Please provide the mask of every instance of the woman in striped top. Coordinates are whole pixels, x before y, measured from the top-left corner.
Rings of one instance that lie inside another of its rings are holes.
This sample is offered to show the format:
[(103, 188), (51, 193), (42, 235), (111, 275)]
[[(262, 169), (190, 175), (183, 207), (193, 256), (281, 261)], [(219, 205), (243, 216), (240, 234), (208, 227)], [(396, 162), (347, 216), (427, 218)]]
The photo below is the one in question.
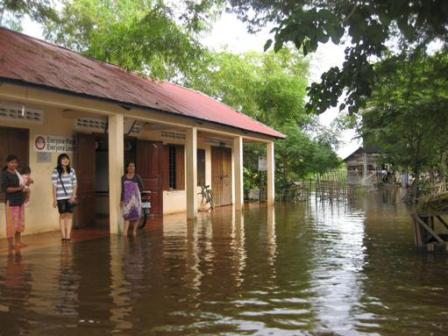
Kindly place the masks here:
[(57, 166), (52, 173), (53, 195), (53, 207), (57, 207), (60, 215), (59, 220), (62, 238), (63, 241), (70, 241), (71, 232), (72, 228), (73, 212), (74, 205), (76, 202), (77, 180), (75, 170), (70, 167), (70, 159), (68, 155), (64, 153), (59, 155), (57, 161)]

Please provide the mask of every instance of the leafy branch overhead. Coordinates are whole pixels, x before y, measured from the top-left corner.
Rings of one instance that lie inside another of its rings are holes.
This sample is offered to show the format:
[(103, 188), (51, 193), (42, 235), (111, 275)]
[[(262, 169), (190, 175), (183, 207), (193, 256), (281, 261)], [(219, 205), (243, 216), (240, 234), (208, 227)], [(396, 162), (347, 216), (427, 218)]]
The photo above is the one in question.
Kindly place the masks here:
[(251, 31), (269, 24), (273, 25), (274, 41), (266, 41), (266, 50), (273, 46), (276, 51), (289, 42), (302, 49), (305, 55), (316, 50), (319, 44), (331, 41), (336, 44), (348, 43), (345, 53), (345, 60), (342, 67), (335, 67), (323, 74), (320, 83), (313, 83), (308, 90), (310, 100), (307, 105), (308, 109), (320, 113), (333, 106), (337, 106), (339, 97), (346, 93), (345, 102), (339, 106), (342, 110), (347, 107), (352, 114), (365, 106), (366, 99), (371, 96), (376, 77), (376, 72), (372, 62), (386, 58), (391, 54), (412, 53), (425, 49), (431, 42), (438, 41), (446, 47), (448, 32), (448, 0), (360, 0), (356, 1), (342, 0), (280, 0), (276, 1), (264, 0), (228, 0), (232, 11), (237, 13), (242, 19), (250, 24)]
[(61, 12), (59, 22), (46, 26), (47, 37), (72, 49), (78, 50), (89, 56), (118, 65), (132, 71), (136, 71), (157, 78), (173, 78), (179, 73), (186, 74), (201, 57), (203, 51), (193, 32), (177, 23), (172, 9), (166, 6), (160, 1), (132, 0), (111, 1), (99, 0), (76, 0), (67, 2)]
[(380, 146), (386, 162), (413, 172), (418, 175), (421, 171), (435, 169), (441, 172), (447, 172), (447, 157), (448, 140), (446, 136), (448, 132), (448, 81), (448, 58), (446, 54), (440, 53), (432, 56), (420, 55), (394, 57), (376, 65), (376, 70), (378, 74), (378, 82), (368, 103), (368, 108), (362, 115), (362, 128), (363, 136), (366, 142)]
[(210, 23), (220, 10), (219, 1), (195, 1), (175, 2), (159, 0), (64, 0), (58, 1), (50, 0), (6, 1), (0, 4), (0, 11), (13, 21), (3, 23), (19, 30), (24, 15), (29, 15), (37, 21), (43, 24), (46, 39), (100, 60), (118, 65), (128, 70), (138, 72), (144, 75), (164, 79), (173, 79), (187, 75), (201, 64), (205, 53), (197, 34), (209, 27)]

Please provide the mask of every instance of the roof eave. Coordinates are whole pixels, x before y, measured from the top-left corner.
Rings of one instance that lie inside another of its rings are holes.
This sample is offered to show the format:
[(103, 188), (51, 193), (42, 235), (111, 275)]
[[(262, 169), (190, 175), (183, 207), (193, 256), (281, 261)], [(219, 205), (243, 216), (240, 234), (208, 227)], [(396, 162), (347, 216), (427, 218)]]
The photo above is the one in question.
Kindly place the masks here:
[(254, 134), (273, 139), (286, 139), (285, 135), (277, 131), (273, 130), (277, 135), (258, 132), (221, 123), (209, 120), (186, 115), (181, 113), (177, 113), (172, 111), (167, 111), (159, 108), (140, 105), (123, 101), (81, 93), (40, 84), (33, 83), (17, 79), (13, 79), (0, 76), (0, 84), (4, 82), (15, 85), (34, 88), (42, 89), (60, 94), (64, 94), (78, 97), (96, 100), (128, 107), (139, 108), (145, 110), (149, 110), (174, 115), (185, 118), (202, 122), (206, 122), (224, 127), (226, 127), (240, 131), (240, 132)]

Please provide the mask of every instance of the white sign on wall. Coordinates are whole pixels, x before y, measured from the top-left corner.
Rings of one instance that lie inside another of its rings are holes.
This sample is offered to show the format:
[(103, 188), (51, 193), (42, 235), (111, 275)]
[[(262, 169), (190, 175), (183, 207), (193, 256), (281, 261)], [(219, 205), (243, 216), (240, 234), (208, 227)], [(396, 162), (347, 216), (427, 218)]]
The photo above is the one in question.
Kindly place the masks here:
[(258, 170), (261, 171), (267, 171), (267, 161), (265, 157), (260, 157), (262, 156), (258, 157)]
[(74, 143), (74, 139), (71, 137), (66, 137), (46, 135), (36, 135), (34, 139), (34, 147), (35, 151), (40, 152), (56, 152), (54, 153), (63, 152), (73, 152)]

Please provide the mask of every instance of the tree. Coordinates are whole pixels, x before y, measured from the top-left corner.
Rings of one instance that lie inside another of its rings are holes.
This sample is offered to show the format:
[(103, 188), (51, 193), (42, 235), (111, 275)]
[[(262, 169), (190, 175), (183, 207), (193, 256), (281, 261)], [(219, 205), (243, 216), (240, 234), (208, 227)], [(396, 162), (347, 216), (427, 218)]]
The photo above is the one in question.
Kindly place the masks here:
[(285, 140), (277, 142), (276, 149), (276, 165), (278, 175), (277, 180), (280, 188), (287, 186), (292, 182), (305, 177), (310, 174), (323, 173), (329, 170), (337, 168), (340, 162), (336, 154), (333, 149), (334, 141), (330, 142), (326, 141), (324, 136), (313, 137), (308, 133), (302, 131), (292, 124), (280, 128), (286, 136)]
[(0, 26), (6, 26), (17, 30), (21, 30), (21, 22), (26, 14), (31, 17), (35, 22), (44, 23), (50, 20), (57, 20), (57, 15), (54, 9), (54, 0), (3, 0), (0, 4)]
[(310, 101), (306, 107), (319, 113), (323, 112), (329, 107), (338, 105), (338, 98), (346, 92), (346, 98), (340, 109), (348, 108), (351, 113), (355, 112), (366, 104), (366, 99), (370, 97), (377, 73), (371, 61), (386, 59), (391, 54), (412, 54), (424, 51), (429, 44), (438, 40), (446, 47), (448, 32), (448, 2), (444, 0), (363, 0), (352, 1), (346, 0), (229, 0), (232, 9), (244, 20), (250, 23), (250, 29), (255, 30), (269, 22), (274, 25), (275, 41), (267, 40), (266, 49), (273, 45), (277, 51), (289, 42), (294, 43), (296, 47), (302, 49), (305, 55), (309, 52), (315, 51), (319, 43), (330, 41), (340, 45), (345, 35), (350, 45), (346, 50), (345, 61), (341, 68), (333, 67), (321, 76), (321, 83), (313, 83), (309, 89)]
[(201, 29), (198, 16), (188, 16), (188, 23), (176, 22), (177, 18), (173, 9), (160, 0), (123, 0), (119, 1), (105, 0), (73, 0), (64, 2), (58, 20), (50, 22), (46, 25), (46, 37), (51, 40), (91, 57), (118, 65), (128, 70), (135, 71), (154, 78), (171, 79), (188, 74), (193, 69), (197, 67), (203, 55), (203, 49), (196, 36), (195, 32)]
[(203, 67), (187, 81), (188, 85), (209, 95), (247, 114), (264, 123), (274, 126), (278, 126), (293, 121), (300, 126), (306, 124), (311, 120), (311, 116), (307, 115), (304, 110), (304, 100), (306, 93), (308, 66), (298, 52), (289, 49), (285, 49), (278, 53), (271, 52), (264, 54), (253, 52), (242, 54), (232, 54), (227, 52), (217, 53), (210, 53)]
[(128, 70), (156, 78), (176, 80), (180, 81), (201, 64), (205, 52), (199, 40), (197, 33), (209, 28), (210, 23), (221, 9), (220, 0), (187, 0), (180, 3), (168, 0), (19, 0), (6, 0), (0, 3), (0, 24), (20, 31), (23, 18), (27, 15), (43, 25), (46, 39), (100, 60), (118, 65)]
[(422, 53), (418, 55), (393, 57), (377, 65), (378, 79), (367, 109), (362, 115), (362, 130), (363, 136), (368, 142), (378, 144), (382, 150), (385, 161), (412, 172), (417, 176), (424, 170), (436, 169), (441, 172), (446, 172), (446, 159), (448, 152), (448, 96), (448, 57), (447, 53), (440, 53), (430, 57)]
[[(276, 169), (277, 187), (282, 188), (310, 173), (323, 172), (337, 166), (339, 162), (332, 148), (332, 138), (314, 128), (314, 136), (307, 130), (314, 125), (314, 118), (304, 110), (308, 71), (308, 64), (296, 50), (286, 48), (276, 53), (270, 52), (264, 54), (256, 53), (249, 53), (238, 55), (225, 52), (210, 55), (206, 66), (202, 71), (191, 78), (188, 85), (198, 90), (202, 91), (247, 114), (264, 123), (276, 128), (285, 133), (287, 139), (276, 142)], [(258, 156), (265, 156), (265, 146), (248, 144), (244, 146), (245, 182), (245, 190), (260, 183), (264, 176), (257, 171)]]

